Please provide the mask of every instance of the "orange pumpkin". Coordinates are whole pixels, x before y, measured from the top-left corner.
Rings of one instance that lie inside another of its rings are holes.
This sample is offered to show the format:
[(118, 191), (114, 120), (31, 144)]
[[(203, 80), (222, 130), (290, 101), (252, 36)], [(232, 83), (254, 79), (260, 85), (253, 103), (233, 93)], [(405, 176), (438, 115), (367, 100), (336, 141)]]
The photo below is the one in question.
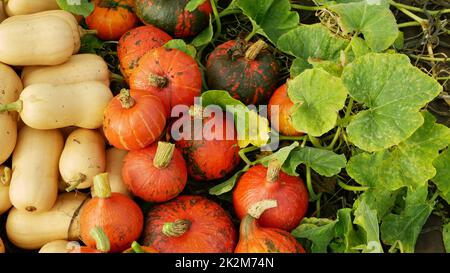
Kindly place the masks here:
[(86, 23), (90, 29), (97, 30), (97, 36), (104, 40), (117, 40), (127, 31), (138, 25), (139, 20), (133, 12), (134, 2), (133, 0), (94, 0), (95, 7), (93, 12), (86, 18)]
[(155, 247), (149, 246), (143, 246), (139, 245), (136, 241), (134, 241), (129, 249), (126, 250), (122, 253), (159, 253), (159, 251), (154, 248)]
[[(279, 121), (271, 124), (273, 128), (283, 135), (288, 136), (299, 136), (304, 135), (304, 133), (297, 131), (292, 124), (291, 113), (294, 104), (288, 96), (287, 91), (287, 84), (283, 84), (274, 92), (270, 99), (268, 107), (268, 111), (271, 121)], [(278, 106), (278, 111), (274, 111), (274, 106)]]
[(119, 40), (117, 48), (117, 52), (120, 64), (120, 69), (126, 81), (128, 82), (131, 75), (134, 70), (138, 65), (139, 60), (148, 52), (163, 45), (173, 38), (167, 33), (160, 29), (151, 25), (146, 26), (141, 26), (127, 31)]
[(119, 149), (130, 150), (142, 149), (152, 143), (159, 138), (164, 129), (166, 121), (166, 114), (165, 109), (159, 98), (145, 91), (130, 91), (126, 89), (122, 89), (120, 94), (111, 100), (106, 109), (104, 114), (103, 131), (110, 144)]
[(257, 219), (266, 209), (276, 207), (276, 201), (272, 200), (264, 200), (257, 203), (254, 206), (241, 222), (240, 227), (240, 234), (238, 243), (235, 250), (235, 253), (305, 253), (304, 249), (291, 234), (284, 230), (273, 228), (264, 228), (259, 225)]
[(90, 230), (95, 227), (99, 227), (103, 229), (110, 242), (110, 252), (121, 252), (128, 248), (140, 235), (143, 228), (143, 215), (138, 205), (126, 195), (119, 193), (111, 193), (107, 172), (94, 177), (94, 189), (93, 196), (82, 209), (80, 213), (80, 235), (83, 242), (89, 247), (94, 248), (97, 242), (91, 237)]
[(200, 95), (201, 91), (202, 83), (201, 73), (197, 63), (192, 57), (181, 51), (176, 49), (169, 49), (164, 47), (160, 47), (149, 52), (141, 58), (136, 69), (132, 73), (130, 80), (130, 86), (132, 90), (141, 90), (146, 91), (159, 97), (165, 106), (168, 117), (173, 106), (178, 105), (193, 105), (195, 97)]

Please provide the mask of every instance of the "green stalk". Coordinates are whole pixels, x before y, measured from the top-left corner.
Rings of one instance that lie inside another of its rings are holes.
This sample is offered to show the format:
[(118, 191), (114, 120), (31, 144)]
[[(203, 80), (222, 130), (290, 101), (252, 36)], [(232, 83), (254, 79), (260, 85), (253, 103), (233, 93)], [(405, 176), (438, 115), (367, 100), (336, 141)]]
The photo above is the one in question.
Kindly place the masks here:
[[(418, 12), (425, 13), (425, 10), (418, 7), (416, 7), (400, 3), (398, 3), (392, 0), (390, 0), (389, 3), (393, 6), (397, 8), (402, 8), (407, 10), (414, 11)], [(426, 12), (432, 15), (441, 14), (450, 13), (450, 9), (443, 9), (441, 10), (426, 10)]]
[(350, 191), (356, 192), (359, 191), (365, 191), (369, 189), (369, 187), (353, 186), (345, 184), (345, 183), (338, 179), (338, 185), (345, 190)]
[(96, 243), (96, 249), (102, 252), (108, 252), (110, 249), (110, 244), (109, 240), (107, 236), (101, 227), (97, 226), (98, 227), (92, 228), (89, 232), (89, 233)]
[(316, 138), (310, 135), (308, 135), (308, 138), (313, 145), (313, 146), (317, 148), (321, 148), (322, 146), (319, 140), (319, 139)]
[(336, 143), (340, 135), (341, 131), (342, 128), (339, 126), (336, 131), (334, 137), (332, 141), (327, 147), (327, 149), (332, 150), (333, 150), (334, 146)]
[(135, 253), (146, 253), (139, 244), (135, 241), (134, 241), (131, 246), (131, 247)]
[(245, 39), (246, 42), (249, 42), (256, 34), (258, 30), (258, 27), (256, 26), (252, 23), (252, 32), (248, 34), (248, 35)]
[(293, 9), (300, 10), (315, 11), (324, 9), (326, 8), (325, 4), (324, 6), (308, 6), (297, 4), (291, 4), (291, 6)]
[(298, 141), (303, 140), (307, 137), (306, 135), (298, 136), (288, 136), (280, 135), (278, 136), (279, 140), (285, 140)]
[(398, 28), (402, 28), (416, 26), (421, 26), (421, 24), (419, 22), (415, 21), (409, 21), (411, 22), (407, 22), (399, 24), (398, 23)]
[[(416, 59), (428, 61), (446, 62), (450, 62), (450, 58), (433, 58), (424, 56), (420, 56), (412, 54), (409, 54), (408, 56), (414, 59)], [(0, 111), (1, 113), (1, 109)]]
[(240, 151), (238, 153), (242, 160), (248, 165), (252, 165), (252, 160), (251, 162), (245, 154), (248, 152), (251, 152), (259, 149), (259, 147), (255, 146), (250, 146), (242, 149), (240, 149)]
[(211, 43), (215, 41), (219, 36), (221, 34), (222, 28), (220, 16), (217, 9), (216, 0), (212, 0), (210, 1), (212, 8), (216, 25), (216, 29), (217, 28), (212, 40)]
[(22, 100), (18, 100), (16, 101), (11, 103), (5, 104), (0, 104), (0, 113), (5, 112), (10, 112), (14, 111), (17, 112), (21, 112), (23, 108), (23, 104)]
[(307, 165), (306, 168), (306, 179), (307, 187), (309, 194), (309, 199), (310, 201), (314, 201), (317, 200), (317, 196), (314, 191), (312, 184), (311, 175), (311, 171), (310, 166)]

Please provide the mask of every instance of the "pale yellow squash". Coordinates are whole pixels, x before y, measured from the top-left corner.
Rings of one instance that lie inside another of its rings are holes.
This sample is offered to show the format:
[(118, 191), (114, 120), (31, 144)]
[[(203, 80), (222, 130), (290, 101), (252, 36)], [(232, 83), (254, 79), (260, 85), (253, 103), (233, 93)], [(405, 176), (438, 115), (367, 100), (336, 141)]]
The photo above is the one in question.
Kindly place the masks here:
[(71, 25), (65, 20), (56, 16), (22, 16), (22, 18), (14, 20), (8, 23), (3, 22), (0, 26), (0, 62), (17, 66), (44, 65), (57, 65), (66, 62), (74, 52), (76, 43), (73, 36), (73, 31)]
[(12, 205), (10, 201), (9, 194), (9, 187), (11, 179), (11, 169), (5, 166), (0, 166), (0, 216), (4, 213), (9, 210), (9, 209)]
[(70, 134), (67, 139), (62, 153), (60, 158), (59, 165), (60, 174), (64, 181), (74, 188), (81, 189), (88, 188), (92, 185), (93, 177), (105, 171), (106, 160), (105, 151), (105, 142), (102, 135), (98, 132), (94, 130), (82, 129), (77, 129)]
[(27, 15), (20, 15), (7, 18), (3, 23), (4, 24), (11, 23), (16, 21), (20, 21), (24, 19), (28, 19), (34, 17), (41, 19), (48, 16), (55, 17), (62, 19), (70, 25), (72, 32), (74, 44), (74, 49), (72, 53), (75, 54), (80, 50), (81, 42), (80, 38), (84, 33), (90, 31), (85, 30), (80, 27), (76, 18), (72, 13), (62, 10), (52, 10), (48, 11), (44, 11)]
[(27, 14), (31, 14), (43, 11), (50, 10), (55, 10), (60, 8), (55, 0), (7, 0), (5, 7), (6, 11), (9, 16), (22, 15)]
[[(0, 142), (1, 146), (0, 151), (0, 164), (6, 161), (10, 156), (14, 148), (16, 143), (17, 133), (17, 115), (14, 113), (0, 113)], [(22, 90), (22, 83), (20, 79), (13, 69), (8, 66), (4, 64), (0, 63), (0, 104), (5, 104), (13, 102), (17, 100)]]
[(14, 103), (4, 106), (0, 106), (0, 111), (18, 111), (24, 123), (32, 128), (44, 130), (75, 126), (90, 129), (95, 129), (101, 127), (103, 122), (103, 113), (109, 102), (113, 97), (111, 90), (103, 83), (96, 81), (89, 81), (80, 83), (59, 85), (45, 84), (34, 84), (27, 87), (23, 90), (18, 101)]
[(9, 196), (13, 206), (20, 210), (37, 213), (44, 212), (50, 210), (56, 201), (58, 188), (58, 181), (59, 177), (58, 168), (59, 159), (63, 148), (64, 142), (62, 134), (57, 130), (39, 130), (28, 127), (24, 127), (19, 132), (17, 144), (12, 157), (12, 167), (13, 171), (10, 186)]
[(66, 62), (60, 65), (54, 66), (30, 66), (23, 69), (21, 77), (24, 85), (26, 87), (33, 84), (43, 83), (56, 84), (69, 84), (87, 81), (100, 81), (109, 87), (109, 72), (107, 64), (100, 56), (93, 54), (77, 54), (79, 55), (74, 55)]
[(59, 196), (57, 201), (52, 209), (46, 212), (40, 213), (32, 213), (12, 208), (9, 213), (6, 223), (6, 230), (9, 240), (18, 247), (25, 249), (38, 249), (50, 242), (56, 240), (77, 240), (79, 237), (79, 212), (81, 208), (86, 202), (88, 198), (84, 193), (64, 193)]
[(4, 2), (0, 1), (0, 23), (7, 18), (7, 16), (4, 5)]
[(106, 171), (109, 175), (109, 179), (112, 192), (117, 192), (131, 196), (131, 195), (127, 187), (124, 183), (122, 179), (122, 175), (121, 175), (123, 164), (123, 160), (126, 155), (129, 152), (112, 147), (106, 151)]
[(79, 242), (74, 241), (62, 240), (55, 240), (48, 243), (41, 247), (38, 253), (67, 253), (73, 249), (80, 246)]

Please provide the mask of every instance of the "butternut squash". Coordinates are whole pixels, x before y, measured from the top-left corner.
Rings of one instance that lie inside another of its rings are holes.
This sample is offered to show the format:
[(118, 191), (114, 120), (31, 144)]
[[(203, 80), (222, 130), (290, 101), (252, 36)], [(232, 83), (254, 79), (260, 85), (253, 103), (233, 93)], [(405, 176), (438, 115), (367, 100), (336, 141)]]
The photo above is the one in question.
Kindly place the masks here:
[(9, 209), (12, 205), (10, 201), (9, 194), (9, 187), (11, 179), (11, 169), (5, 166), (0, 166), (0, 216), (4, 213), (9, 210)]
[(99, 132), (93, 130), (83, 129), (77, 129), (70, 134), (67, 139), (62, 153), (60, 158), (59, 165), (60, 174), (64, 181), (70, 185), (69, 189), (81, 189), (88, 188), (92, 185), (93, 177), (105, 171), (106, 160), (105, 155), (105, 141)]
[(10, 65), (20, 66), (41, 65), (57, 65), (66, 62), (75, 51), (75, 47), (76, 43), (73, 36), (73, 31), (71, 25), (64, 19), (54, 16), (24, 16), (14, 19), (9, 22), (0, 24), (0, 61)]
[[(0, 164), (6, 161), (10, 156), (15, 146), (17, 137), (17, 115), (14, 113), (0, 113), (0, 141), (1, 145), (0, 152)], [(8, 66), (4, 64), (0, 63), (0, 104), (7, 104), (16, 101), (19, 97), (22, 90), (22, 82), (13, 69)]]
[(76, 247), (79, 247), (79, 243), (75, 241), (61, 240), (55, 240), (45, 244), (45, 245), (40, 248), (39, 253), (67, 253)]
[(87, 81), (79, 83), (59, 85), (45, 84), (34, 84), (25, 88), (16, 102), (4, 105), (0, 105), (0, 112), (11, 111), (18, 111), (23, 122), (30, 127), (43, 130), (61, 128), (71, 126), (75, 126), (88, 129), (95, 129), (101, 127), (103, 122), (103, 114), (104, 110), (113, 96), (110, 89), (105, 85), (97, 81)]
[(60, 65), (54, 66), (30, 66), (23, 69), (21, 77), (24, 85), (26, 87), (30, 85), (39, 83), (60, 84), (69, 84), (87, 81), (99, 81), (103, 83), (107, 86), (109, 86), (109, 72), (107, 64), (100, 56), (93, 54), (77, 54), (79, 55), (74, 55), (66, 62)]
[(13, 171), (10, 186), (9, 196), (13, 206), (20, 210), (31, 212), (42, 212), (50, 210), (56, 201), (57, 195), (59, 174), (58, 171), (58, 163), (63, 147), (64, 142), (62, 134), (57, 130), (37, 130), (29, 127), (25, 127), (20, 130), (17, 145), (14, 151), (12, 159), (12, 167)]
[(0, 253), (5, 253), (5, 248), (2, 240), (0, 237)]
[(15, 246), (25, 249), (38, 249), (47, 243), (56, 240), (77, 240), (79, 236), (79, 218), (78, 214), (81, 208), (86, 202), (88, 198), (84, 193), (64, 193), (59, 196), (57, 201), (50, 211), (39, 213), (32, 213), (12, 208), (9, 213), (6, 222), (6, 232), (9, 239)]
[(124, 183), (122, 179), (122, 175), (121, 175), (123, 164), (123, 160), (126, 155), (128, 151), (118, 149), (113, 147), (106, 151), (106, 171), (109, 175), (110, 186), (112, 192), (118, 192), (126, 195), (131, 196), (131, 194), (127, 187)]
[(85, 33), (89, 33), (90, 31), (85, 30), (80, 27), (77, 20), (75, 16), (69, 12), (62, 10), (52, 10), (48, 11), (45, 11), (27, 15), (20, 15), (7, 18), (3, 23), (4, 24), (31, 18), (35, 17), (36, 18), (41, 18), (50, 16), (59, 18), (63, 20), (70, 25), (72, 32), (74, 44), (74, 48), (73, 53), (74, 54), (78, 53), (81, 45), (81, 39), (80, 41), (81, 36)]
[(5, 6), (7, 14), (10, 16), (29, 14), (31, 14), (43, 11), (50, 10), (54, 10), (59, 9), (59, 7), (55, 0), (7, 0)]

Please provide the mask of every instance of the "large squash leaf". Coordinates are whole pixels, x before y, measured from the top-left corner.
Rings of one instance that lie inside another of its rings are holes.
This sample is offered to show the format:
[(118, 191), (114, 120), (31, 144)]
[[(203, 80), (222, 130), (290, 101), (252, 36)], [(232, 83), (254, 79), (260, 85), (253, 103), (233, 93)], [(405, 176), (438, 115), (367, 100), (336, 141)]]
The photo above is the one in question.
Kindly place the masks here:
[(291, 11), (290, 0), (235, 0), (236, 4), (251, 21), (254, 29), (260, 34), (266, 37), (275, 44), (277, 44), (279, 38), (284, 34), (294, 28), (299, 24), (299, 17), (297, 12)]
[(387, 5), (381, 4), (381, 1), (363, 1), (359, 2), (343, 3), (327, 7), (339, 15), (341, 26), (348, 32), (358, 32), (363, 34), (368, 45), (373, 51), (378, 52), (385, 50), (393, 44), (397, 38), (399, 30), (394, 16)]
[(424, 105), (438, 95), (442, 89), (439, 83), (412, 65), (406, 55), (370, 53), (359, 58), (344, 68), (342, 79), (351, 97), (357, 101), (364, 104), (368, 109), (360, 112), (354, 117), (347, 128), (348, 137), (356, 146), (367, 151), (379, 151), (397, 144), (411, 136), (423, 123), (423, 116), (418, 112)]
[(424, 124), (409, 138), (392, 149), (373, 153), (362, 153), (351, 158), (348, 163), (346, 169), (348, 174), (357, 182), (361, 185), (384, 190), (393, 191), (405, 187), (415, 188), (422, 187), (427, 184), (427, 181), (435, 176), (436, 171), (433, 165), (433, 160), (439, 156), (439, 151), (447, 146), (450, 142), (450, 129), (443, 125), (435, 124), (435, 118), (427, 112), (422, 114), (425, 120)]
[(90, 15), (93, 11), (95, 6), (93, 5), (95, 4), (87, 0), (56, 0), (57, 3), (60, 8), (69, 12), (86, 17)]
[(292, 113), (292, 117), (293, 125), (296, 130), (305, 132), (313, 136), (320, 136), (329, 131), (335, 127), (338, 115), (338, 111), (343, 108), (347, 95), (347, 91), (340, 78), (336, 77), (321, 69), (309, 69), (304, 72), (292, 80), (288, 82), (288, 94), (290, 98), (295, 104)]

